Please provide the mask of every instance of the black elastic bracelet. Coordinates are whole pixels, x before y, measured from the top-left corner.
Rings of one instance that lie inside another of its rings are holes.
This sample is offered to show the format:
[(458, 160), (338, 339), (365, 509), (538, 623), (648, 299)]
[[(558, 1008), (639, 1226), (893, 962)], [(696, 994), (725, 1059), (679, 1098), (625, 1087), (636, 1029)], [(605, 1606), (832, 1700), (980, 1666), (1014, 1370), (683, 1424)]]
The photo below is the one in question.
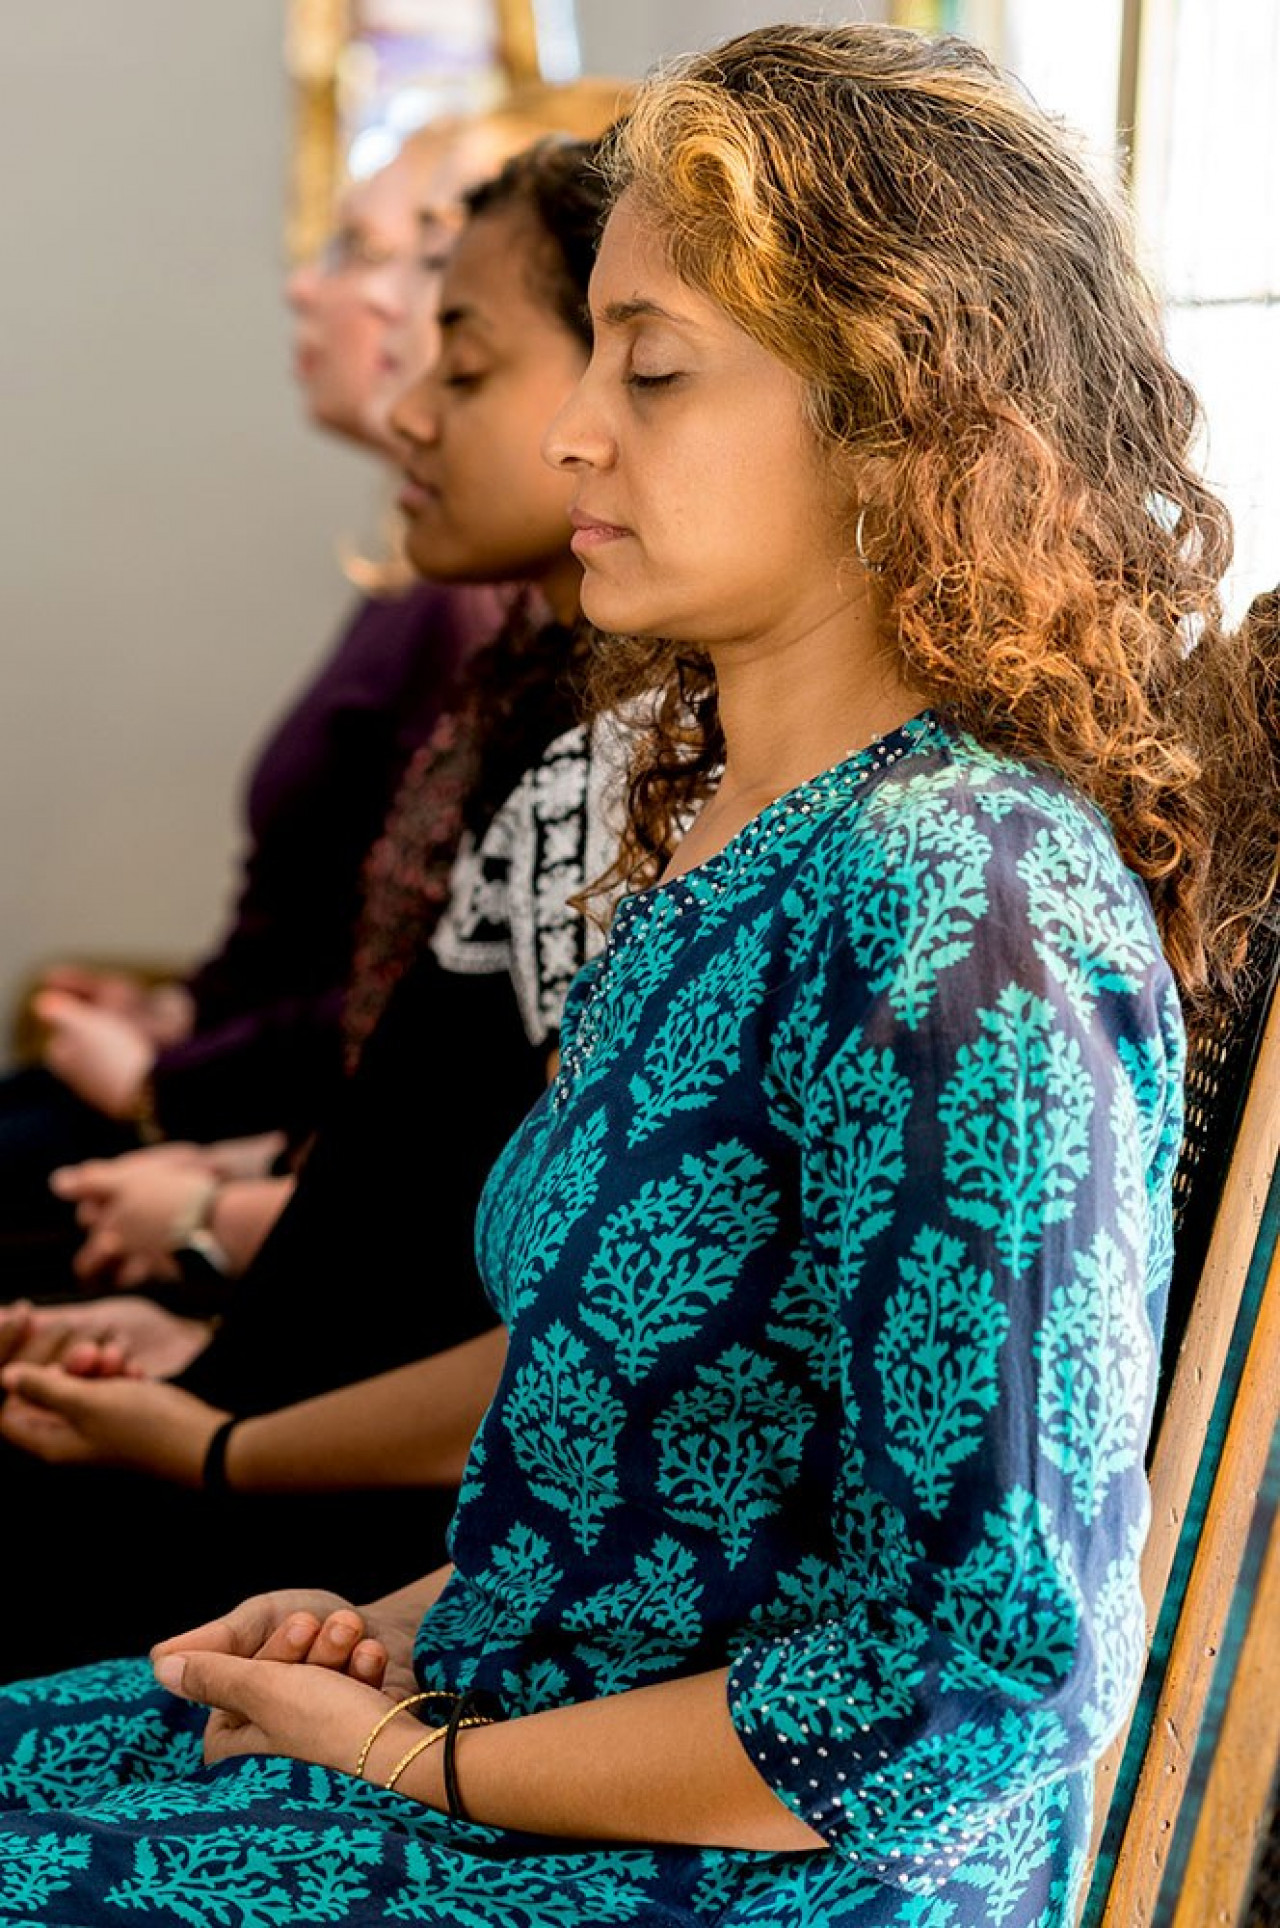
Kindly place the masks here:
[(204, 1492), (214, 1495), (226, 1495), (230, 1490), (226, 1468), (227, 1453), (231, 1434), (239, 1422), (233, 1415), (221, 1422), (214, 1432), (207, 1447), (202, 1468), (201, 1485)]
[(458, 1734), (464, 1726), (493, 1723), (504, 1718), (502, 1708), (493, 1696), (477, 1690), (462, 1693), (451, 1710), (442, 1747), (442, 1767), (448, 1817), (452, 1822), (464, 1822), (470, 1819), (462, 1801), (457, 1772), (456, 1755)]

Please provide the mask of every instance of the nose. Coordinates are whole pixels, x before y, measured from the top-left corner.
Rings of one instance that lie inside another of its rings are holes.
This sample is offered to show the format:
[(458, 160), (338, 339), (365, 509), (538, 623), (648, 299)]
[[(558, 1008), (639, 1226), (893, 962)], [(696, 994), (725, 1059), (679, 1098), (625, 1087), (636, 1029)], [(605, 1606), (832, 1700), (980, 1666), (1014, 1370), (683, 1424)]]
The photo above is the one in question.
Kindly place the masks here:
[(306, 261), (295, 268), (285, 281), (285, 299), (288, 306), (295, 314), (305, 312), (314, 301), (319, 275), (317, 264), (313, 261)]
[(599, 380), (593, 359), (588, 365), (577, 385), (570, 393), (543, 436), (541, 447), (543, 458), (551, 467), (568, 472), (584, 469), (604, 469), (612, 465), (616, 451), (613, 437), (600, 403)]
[(436, 405), (436, 385), (432, 374), (428, 372), (404, 390), (391, 408), (389, 419), (392, 432), (401, 442), (411, 446), (431, 446), (438, 438), (438, 411)]

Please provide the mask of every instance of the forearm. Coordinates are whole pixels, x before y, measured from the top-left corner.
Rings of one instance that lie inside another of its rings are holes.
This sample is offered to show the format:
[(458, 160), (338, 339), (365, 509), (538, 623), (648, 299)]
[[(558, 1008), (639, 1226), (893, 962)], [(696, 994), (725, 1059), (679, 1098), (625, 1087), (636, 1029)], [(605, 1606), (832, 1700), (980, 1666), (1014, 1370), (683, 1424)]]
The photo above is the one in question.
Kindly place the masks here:
[[(487, 1824), (554, 1836), (722, 1847), (782, 1852), (826, 1849), (826, 1842), (780, 1802), (756, 1772), (733, 1728), (726, 1702), (726, 1673), (716, 1671), (462, 1732), (457, 1744), (458, 1780), (470, 1818)], [(430, 1747), (396, 1782), (400, 1791), (435, 1807), (444, 1807), (441, 1747)], [(370, 1758), (366, 1774), (383, 1779), (414, 1739), (408, 1720), (393, 1723)]]
[(295, 1182), (291, 1176), (281, 1176), (232, 1181), (223, 1184), (216, 1195), (209, 1217), (209, 1230), (228, 1259), (230, 1270), (237, 1275), (243, 1273), (256, 1255), (292, 1195)]
[(237, 1426), (228, 1450), (227, 1475), (233, 1488), (256, 1491), (323, 1490), (368, 1486), (452, 1485), (459, 1480), (473, 1436), (496, 1387), (505, 1355), (506, 1334), (500, 1327), (445, 1352), (269, 1414), (247, 1419)]

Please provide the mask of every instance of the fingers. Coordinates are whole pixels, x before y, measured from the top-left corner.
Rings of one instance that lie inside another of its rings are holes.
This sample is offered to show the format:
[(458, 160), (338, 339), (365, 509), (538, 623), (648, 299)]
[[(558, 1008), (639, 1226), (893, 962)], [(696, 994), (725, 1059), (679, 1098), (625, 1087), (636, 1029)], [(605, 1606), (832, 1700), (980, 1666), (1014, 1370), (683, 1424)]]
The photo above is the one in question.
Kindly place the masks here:
[(26, 1401), (14, 1392), (10, 1392), (0, 1406), (0, 1437), (33, 1456), (52, 1464), (80, 1463), (87, 1457), (85, 1447), (76, 1430), (63, 1419)]
[(353, 1677), (369, 1685), (382, 1689), (386, 1683), (390, 1658), (388, 1650), (381, 1641), (371, 1637), (358, 1643), (352, 1653), (347, 1670)]
[(270, 1634), (276, 1622), (271, 1595), (257, 1595), (243, 1602), (231, 1612), (155, 1644), (150, 1651), (152, 1661), (171, 1655), (180, 1655), (190, 1651), (213, 1652), (246, 1657), (257, 1654)]
[(259, 1697), (255, 1677), (256, 1661), (231, 1654), (203, 1651), (165, 1653), (153, 1659), (153, 1672), (158, 1683), (180, 1698), (219, 1709), (243, 1721), (253, 1719)]
[(49, 1176), (49, 1187), (61, 1198), (72, 1201), (113, 1189), (117, 1178), (115, 1160), (95, 1159), (55, 1169)]
[(77, 1250), (72, 1261), (72, 1268), (77, 1277), (87, 1280), (95, 1279), (105, 1274), (113, 1274), (124, 1250), (123, 1243), (118, 1234), (106, 1227), (94, 1230)]
[(0, 1313), (0, 1367), (20, 1353), (31, 1331), (32, 1311), (30, 1303), (26, 1301), (16, 1301)]
[(7, 1392), (44, 1411), (72, 1419), (83, 1406), (81, 1382), (69, 1376), (59, 1367), (18, 1361), (8, 1364), (0, 1375), (0, 1382)]

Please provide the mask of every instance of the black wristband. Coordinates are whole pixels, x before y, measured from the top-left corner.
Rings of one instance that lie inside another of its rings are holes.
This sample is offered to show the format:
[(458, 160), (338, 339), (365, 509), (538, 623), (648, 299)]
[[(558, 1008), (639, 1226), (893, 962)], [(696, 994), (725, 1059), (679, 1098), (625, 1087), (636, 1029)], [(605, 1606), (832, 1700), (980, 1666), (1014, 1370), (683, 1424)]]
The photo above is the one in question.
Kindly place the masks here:
[(466, 1822), (469, 1818), (462, 1801), (457, 1772), (456, 1754), (458, 1734), (465, 1725), (491, 1724), (505, 1717), (497, 1698), (480, 1690), (470, 1690), (462, 1694), (451, 1709), (442, 1746), (442, 1767), (448, 1817), (454, 1822)]
[(203, 1462), (201, 1481), (202, 1490), (211, 1495), (224, 1495), (230, 1491), (226, 1468), (226, 1460), (231, 1433), (240, 1421), (232, 1415), (220, 1423), (210, 1439)]

